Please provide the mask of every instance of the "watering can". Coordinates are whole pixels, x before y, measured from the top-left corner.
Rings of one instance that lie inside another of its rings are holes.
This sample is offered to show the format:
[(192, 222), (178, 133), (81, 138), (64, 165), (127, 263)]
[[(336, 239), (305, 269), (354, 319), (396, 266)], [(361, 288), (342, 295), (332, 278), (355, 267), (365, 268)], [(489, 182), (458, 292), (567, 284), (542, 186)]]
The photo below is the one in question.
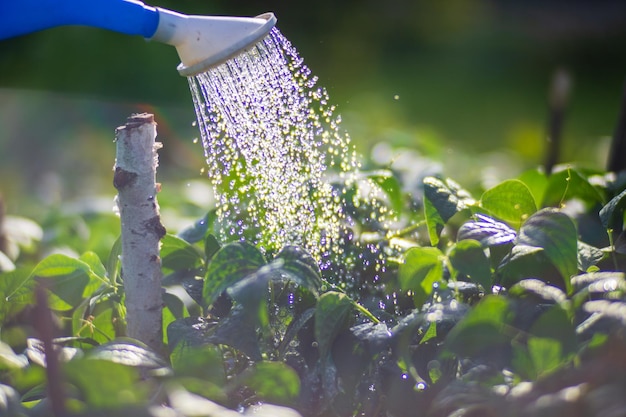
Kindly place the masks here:
[(189, 76), (201, 73), (226, 61), (252, 47), (266, 36), (276, 23), (276, 19), (273, 13), (267, 13), (254, 17), (202, 16), (189, 16), (165, 9), (150, 6), (136, 0), (0, 0), (0, 40), (63, 25), (81, 25), (95, 27), (130, 35), (140, 35), (147, 39), (161, 42), (174, 46), (181, 60), (178, 70), (181, 75)]

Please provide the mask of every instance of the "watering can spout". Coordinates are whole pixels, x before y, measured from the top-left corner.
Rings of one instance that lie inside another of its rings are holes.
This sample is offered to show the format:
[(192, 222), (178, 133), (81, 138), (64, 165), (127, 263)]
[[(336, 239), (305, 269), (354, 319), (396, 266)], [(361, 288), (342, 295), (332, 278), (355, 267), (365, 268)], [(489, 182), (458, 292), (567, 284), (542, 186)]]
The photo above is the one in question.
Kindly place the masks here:
[(175, 47), (181, 60), (178, 70), (181, 75), (188, 76), (203, 72), (211, 67), (219, 64), (250, 48), (266, 36), (275, 24), (277, 18), (270, 12), (254, 18), (242, 17), (189, 16), (164, 9), (151, 7), (137, 0), (8, 0), (0, 2), (0, 40), (22, 35), (58, 26), (69, 25), (81, 25), (102, 28), (129, 35), (139, 35), (145, 38), (169, 44)]
[(266, 13), (253, 18), (249, 17), (205, 16), (188, 16), (164, 9), (158, 8), (159, 24), (154, 34), (150, 39), (169, 44), (175, 46), (181, 61), (178, 70), (181, 75), (186, 76), (195, 75), (224, 62), (252, 47), (266, 36), (276, 23), (276, 18), (273, 13)]

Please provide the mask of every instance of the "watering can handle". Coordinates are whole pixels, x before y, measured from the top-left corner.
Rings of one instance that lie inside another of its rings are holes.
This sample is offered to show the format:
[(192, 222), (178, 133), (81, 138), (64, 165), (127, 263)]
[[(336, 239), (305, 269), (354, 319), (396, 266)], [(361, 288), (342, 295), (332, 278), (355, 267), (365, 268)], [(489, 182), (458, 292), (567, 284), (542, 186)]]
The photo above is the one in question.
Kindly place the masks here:
[(106, 29), (129, 35), (140, 35), (146, 38), (152, 37), (158, 25), (159, 15), (155, 8), (144, 5), (141, 1), (129, 0), (0, 0), (0, 40), (34, 32), (58, 26), (69, 25), (82, 25)]

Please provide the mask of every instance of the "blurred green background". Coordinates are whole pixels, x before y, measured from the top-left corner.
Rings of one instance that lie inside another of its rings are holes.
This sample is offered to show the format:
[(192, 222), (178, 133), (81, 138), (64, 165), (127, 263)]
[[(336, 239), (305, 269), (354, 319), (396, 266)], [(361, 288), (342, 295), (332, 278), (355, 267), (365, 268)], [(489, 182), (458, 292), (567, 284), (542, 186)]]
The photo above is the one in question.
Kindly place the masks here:
[[(626, 1), (418, 0), (319, 0), (314, 2), (292, 1), (155, 0), (152, 4), (190, 14), (254, 15), (272, 10), (278, 18), (278, 28), (293, 43), (322, 85), (326, 87), (359, 151), (366, 156), (379, 141), (416, 150), (419, 154), (438, 159), (460, 172), (499, 162), (511, 169), (541, 164), (547, 116), (547, 91), (554, 71), (562, 67), (570, 73), (573, 83), (565, 123), (562, 161), (574, 161), (602, 169), (616, 121), (626, 69)], [(77, 196), (114, 192), (111, 183), (114, 154), (114, 130), (131, 112), (153, 112), (159, 124), (159, 139), (165, 146), (161, 153), (160, 180), (202, 177), (203, 152), (193, 140), (198, 134), (192, 123), (195, 118), (186, 80), (177, 73), (178, 56), (172, 47), (97, 29), (80, 27), (61, 27), (0, 42), (0, 192), (5, 195), (9, 212), (28, 211), (24, 196), (46, 204)], [(464, 157), (468, 164), (454, 164)]]

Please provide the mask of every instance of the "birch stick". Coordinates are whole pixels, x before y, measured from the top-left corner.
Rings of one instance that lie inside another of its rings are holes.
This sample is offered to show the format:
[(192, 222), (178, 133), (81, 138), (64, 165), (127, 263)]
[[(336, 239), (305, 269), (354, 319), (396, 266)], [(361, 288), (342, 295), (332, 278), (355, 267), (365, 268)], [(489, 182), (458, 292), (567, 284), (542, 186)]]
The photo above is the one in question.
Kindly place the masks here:
[(161, 143), (155, 142), (156, 134), (156, 125), (153, 114), (137, 114), (127, 119), (127, 124), (116, 129), (116, 158), (114, 180), (114, 185), (118, 192), (117, 202), (121, 220), (122, 257), (121, 261), (127, 313), (127, 335), (144, 343), (159, 352), (162, 348), (162, 280), (161, 263), (159, 255), (160, 239), (167, 233), (161, 223), (156, 195), (158, 190), (156, 180), (156, 168), (158, 164), (157, 150), (161, 147)]

